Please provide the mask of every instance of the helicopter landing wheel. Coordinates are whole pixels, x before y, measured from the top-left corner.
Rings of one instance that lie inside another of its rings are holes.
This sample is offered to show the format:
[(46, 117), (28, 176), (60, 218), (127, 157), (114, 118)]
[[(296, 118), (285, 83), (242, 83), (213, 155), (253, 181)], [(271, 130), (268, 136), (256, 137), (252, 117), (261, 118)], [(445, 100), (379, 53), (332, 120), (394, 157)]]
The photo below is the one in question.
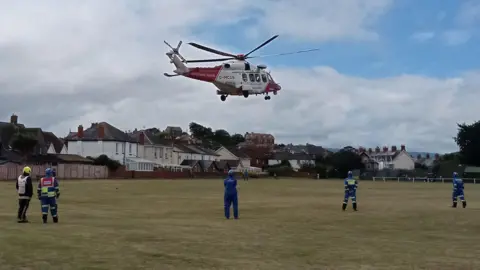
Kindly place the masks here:
[(270, 96), (265, 96), (264, 99), (266, 100), (270, 100)]
[(249, 92), (247, 91), (243, 91), (243, 95), (246, 99), (247, 98), (249, 97)]
[(220, 101), (225, 101), (226, 100), (226, 96), (225, 95), (221, 95), (220, 99), (222, 100)]

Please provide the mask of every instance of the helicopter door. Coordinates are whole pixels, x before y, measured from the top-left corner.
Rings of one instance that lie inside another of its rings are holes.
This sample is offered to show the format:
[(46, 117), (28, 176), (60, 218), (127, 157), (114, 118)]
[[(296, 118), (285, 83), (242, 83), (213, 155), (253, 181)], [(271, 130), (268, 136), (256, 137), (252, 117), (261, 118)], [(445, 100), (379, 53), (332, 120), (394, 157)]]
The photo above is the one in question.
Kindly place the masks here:
[(245, 70), (248, 71), (250, 70), (250, 64), (247, 62), (245, 62)]

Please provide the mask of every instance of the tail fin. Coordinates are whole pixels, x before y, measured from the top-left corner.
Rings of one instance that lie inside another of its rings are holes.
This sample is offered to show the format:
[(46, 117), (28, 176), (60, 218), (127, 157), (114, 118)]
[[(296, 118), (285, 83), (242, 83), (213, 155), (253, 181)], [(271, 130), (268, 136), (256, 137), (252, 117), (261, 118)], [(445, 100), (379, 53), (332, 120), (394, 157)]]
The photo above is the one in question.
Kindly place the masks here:
[(174, 65), (175, 65), (176, 69), (174, 72), (181, 75), (182, 74), (188, 73), (189, 71), (188, 67), (184, 64), (186, 61), (184, 57), (179, 53), (179, 49), (182, 44), (182, 41), (180, 41), (177, 47), (173, 48), (168, 42), (164, 41), (164, 42), (167, 46), (171, 48), (171, 49), (172, 50), (167, 53), (166, 54)]

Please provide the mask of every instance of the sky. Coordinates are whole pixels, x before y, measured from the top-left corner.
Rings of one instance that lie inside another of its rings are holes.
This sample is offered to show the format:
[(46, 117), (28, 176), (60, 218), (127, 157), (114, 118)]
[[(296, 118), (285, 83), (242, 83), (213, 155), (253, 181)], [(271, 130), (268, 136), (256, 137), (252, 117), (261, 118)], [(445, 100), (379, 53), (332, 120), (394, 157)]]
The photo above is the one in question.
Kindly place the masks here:
[[(0, 0), (0, 119), (7, 121), (12, 113), (18, 114), (20, 122), (28, 126), (36, 126), (63, 136), (81, 124), (87, 128), (93, 122), (105, 121), (123, 130), (147, 127), (180, 126), (186, 130), (192, 121), (217, 129), (225, 129), (232, 133), (261, 132), (273, 134), (278, 143), (311, 143), (327, 147), (358, 146), (371, 147), (406, 144), (408, 150), (445, 153), (458, 150), (454, 140), (458, 123), (479, 121), (480, 109), (478, 102), (480, 83), (480, 1), (464, 0), (421, 1), (405, 0), (222, 0), (177, 0), (173, 1), (151, 0), (68, 0), (18, 1)], [(315, 48), (320, 50), (308, 53), (272, 58), (251, 59), (253, 64), (265, 64), (283, 89), (268, 102), (261, 97), (229, 97), (226, 102), (221, 102), (213, 85), (181, 77), (165, 78), (163, 72), (171, 72), (174, 68), (165, 54), (168, 50), (163, 41), (175, 44), (182, 40), (181, 54), (190, 59), (216, 56), (195, 49), (184, 43), (195, 42), (237, 54), (247, 52), (275, 34), (280, 36), (256, 54), (271, 54)]]

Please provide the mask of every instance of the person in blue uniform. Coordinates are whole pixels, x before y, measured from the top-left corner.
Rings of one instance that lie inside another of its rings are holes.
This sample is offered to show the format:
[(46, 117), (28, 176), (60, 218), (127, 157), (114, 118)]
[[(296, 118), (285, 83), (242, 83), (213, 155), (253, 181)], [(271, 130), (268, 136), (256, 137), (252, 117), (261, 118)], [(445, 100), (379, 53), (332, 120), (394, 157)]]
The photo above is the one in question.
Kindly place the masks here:
[(228, 171), (228, 176), (224, 181), (224, 207), (225, 215), (226, 219), (230, 219), (230, 207), (233, 206), (233, 214), (235, 219), (238, 219), (238, 200), (237, 185), (237, 181), (235, 178), (235, 173), (232, 169)]
[(453, 185), (452, 200), (453, 202), (452, 207), (455, 208), (457, 207), (457, 198), (459, 197), (462, 203), (463, 208), (466, 208), (467, 203), (466, 202), (464, 194), (464, 183), (462, 179), (457, 177), (459, 176), (458, 175), (455, 171), (453, 174)]
[(38, 198), (41, 202), (42, 215), (43, 223), (47, 223), (49, 208), (54, 223), (58, 223), (57, 202), (58, 197), (59, 199), (60, 193), (58, 181), (53, 175), (53, 169), (47, 168), (45, 172), (45, 177), (41, 178), (38, 185), (37, 192)]
[(347, 178), (345, 178), (344, 183), (345, 192), (344, 197), (342, 208), (343, 211), (346, 210), (348, 204), (349, 198), (352, 200), (352, 204), (353, 208), (354, 211), (358, 211), (357, 210), (356, 191), (358, 186), (357, 180), (353, 179), (353, 175), (351, 171), (349, 171), (348, 174)]

